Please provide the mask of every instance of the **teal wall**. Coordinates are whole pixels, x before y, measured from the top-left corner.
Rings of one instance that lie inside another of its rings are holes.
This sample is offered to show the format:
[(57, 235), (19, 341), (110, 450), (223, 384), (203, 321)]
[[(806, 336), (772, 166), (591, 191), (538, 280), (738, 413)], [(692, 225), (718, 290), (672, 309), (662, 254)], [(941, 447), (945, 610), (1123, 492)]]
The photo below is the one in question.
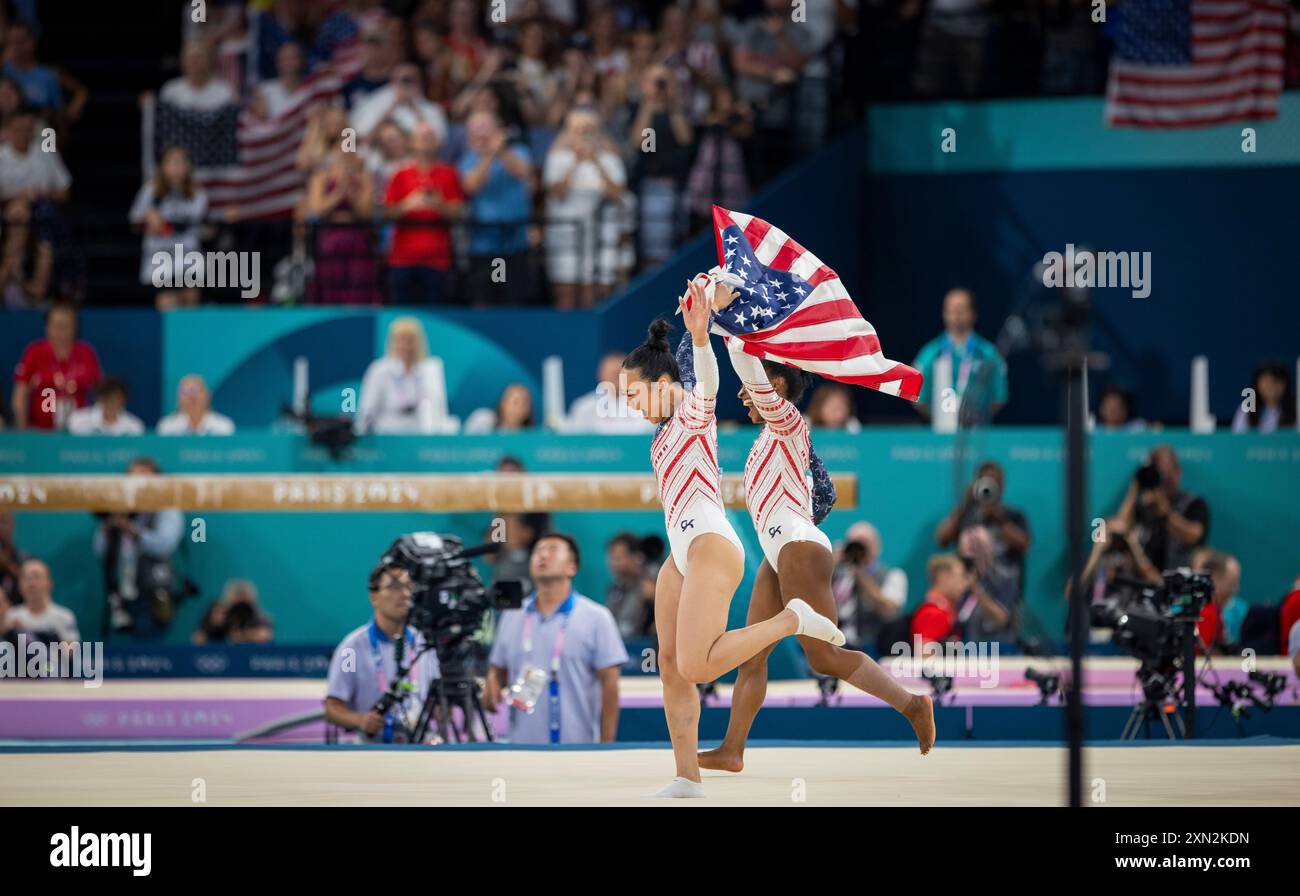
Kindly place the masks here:
[[(117, 473), (136, 453), (152, 454), (168, 472), (477, 472), (489, 469), (503, 452), (520, 456), (531, 471), (647, 472), (647, 440), (636, 437), (563, 437), (546, 434), (444, 438), (390, 437), (362, 440), (353, 459), (338, 465), (294, 435), (251, 435), (217, 439), (143, 437), (137, 440), (0, 433), (0, 473)], [(255, 579), (282, 641), (331, 642), (366, 614), (365, 574), (382, 549), (401, 531), (430, 528), (477, 540), (488, 526), (489, 514), (351, 513), (215, 513), (206, 515), (207, 543), (187, 545), (188, 563), (206, 598), (214, 596), (227, 576)], [(1171, 441), (1184, 461), (1184, 486), (1207, 497), (1212, 507), (1211, 544), (1239, 554), (1244, 567), (1242, 595), (1252, 601), (1277, 601), (1300, 571), (1295, 545), (1300, 494), (1300, 434), (1196, 436), (1172, 431), (1163, 435), (1097, 434), (1092, 438), (1090, 518), (1114, 511), (1129, 476), (1153, 443)], [(859, 478), (859, 506), (834, 511), (824, 527), (836, 539), (857, 519), (871, 519), (882, 531), (886, 559), (908, 571), (913, 605), (922, 597), (925, 561), (933, 549), (932, 530), (956, 498), (958, 482), (954, 439), (917, 428), (872, 428), (859, 435), (818, 432), (815, 443), (831, 472), (855, 472)], [(1007, 466), (1009, 502), (1026, 510), (1034, 539), (1028, 563), (1030, 633), (1057, 640), (1062, 630), (1064, 565), (1061, 434), (1050, 428), (1005, 428), (969, 435), (961, 480), (979, 459), (992, 458)], [(89, 547), (94, 524), (90, 514), (25, 512), (17, 514), (19, 545), (51, 561), (57, 580), (57, 599), (78, 612), (86, 632), (98, 632), (101, 589)], [(663, 518), (656, 512), (566, 512), (554, 514), (556, 525), (577, 535), (587, 557), (577, 585), (598, 598), (608, 585), (601, 546), (616, 529), (659, 532)], [(719, 448), (723, 470), (739, 471), (754, 434), (750, 429), (722, 433)], [(750, 576), (761, 557), (743, 512), (731, 512), (745, 543)], [(184, 641), (197, 619), (199, 606), (186, 605), (171, 640)], [(743, 619), (750, 578), (733, 606), (733, 624)]]

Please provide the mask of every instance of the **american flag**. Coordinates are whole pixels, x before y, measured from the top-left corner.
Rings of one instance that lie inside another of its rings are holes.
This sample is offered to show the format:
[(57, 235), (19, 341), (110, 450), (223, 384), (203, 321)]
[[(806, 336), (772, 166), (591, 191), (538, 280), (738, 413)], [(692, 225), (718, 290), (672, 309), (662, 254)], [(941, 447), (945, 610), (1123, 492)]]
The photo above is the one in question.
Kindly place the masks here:
[(168, 145), (184, 145), (193, 159), (195, 179), (207, 195), (210, 216), (223, 217), (233, 209), (241, 220), (273, 218), (288, 215), (300, 201), (305, 185), (305, 175), (296, 168), (296, 155), (305, 130), (308, 110), (316, 103), (331, 100), (339, 94), (343, 85), (360, 70), (361, 60), (354, 42), (339, 47), (329, 61), (320, 65), (302, 83), (284, 109), (274, 116), (259, 115), (250, 107), (200, 111), (178, 108), (160, 101), (155, 109), (154, 142), (155, 160)]
[(714, 319), (715, 330), (744, 341), (746, 354), (783, 363), (845, 383), (861, 385), (915, 402), (924, 378), (917, 370), (884, 357), (874, 328), (863, 318), (837, 274), (785, 233), (762, 219), (714, 206), (713, 217), (719, 264), (723, 271), (741, 279), (738, 298)]
[(1283, 0), (1124, 0), (1110, 69), (1105, 114), (1108, 125), (1155, 128), (1198, 127), (1239, 120), (1276, 118), (1283, 84), (1287, 10)]

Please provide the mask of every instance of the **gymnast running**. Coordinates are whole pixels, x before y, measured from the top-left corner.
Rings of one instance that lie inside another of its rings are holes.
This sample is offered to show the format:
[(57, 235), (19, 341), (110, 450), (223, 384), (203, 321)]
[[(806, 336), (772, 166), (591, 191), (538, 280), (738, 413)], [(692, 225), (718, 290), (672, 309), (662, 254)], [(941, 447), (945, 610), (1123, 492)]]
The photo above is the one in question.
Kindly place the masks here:
[[(757, 571), (746, 622), (752, 624), (781, 612), (783, 604), (795, 595), (805, 598), (818, 612), (832, 619), (838, 615), (830, 584), (834, 564), (830, 540), (818, 527), (835, 503), (836, 493), (824, 466), (811, 447), (809, 429), (795, 405), (804, 388), (805, 376), (798, 369), (745, 354), (741, 339), (728, 338), (728, 353), (742, 384), (739, 394), (753, 423), (764, 424), (745, 464), (744, 479), (747, 506), (765, 557)], [(883, 700), (909, 719), (922, 754), (928, 753), (936, 738), (931, 698), (910, 693), (898, 684), (870, 656), (823, 641), (799, 637), (812, 671), (842, 680)], [(743, 751), (752, 723), (764, 700), (767, 684), (767, 659), (775, 645), (771, 645), (741, 665), (733, 691), (728, 728), (721, 747), (699, 754), (701, 768), (739, 772), (743, 767)], [(721, 311), (737, 296), (727, 284), (716, 279), (711, 304), (705, 290), (706, 276), (700, 276), (687, 288), (692, 297)], [(684, 385), (693, 379), (684, 342), (677, 354)]]
[(693, 344), (693, 365), (698, 379), (693, 390), (682, 389), (675, 357), (667, 342), (668, 323), (661, 319), (651, 323), (648, 340), (624, 360), (624, 391), (629, 406), (659, 426), (650, 448), (671, 550), (658, 575), (655, 596), (655, 617), (659, 648), (658, 663), (664, 691), (664, 707), (676, 764), (676, 778), (654, 796), (661, 797), (703, 797), (697, 749), (700, 706), (696, 684), (712, 681), (792, 634), (841, 645), (845, 639), (834, 623), (796, 597), (760, 622), (727, 632), (728, 609), (745, 569), (742, 543), (727, 518), (722, 500), (717, 454), (715, 406), (719, 375), (709, 336), (711, 310), (703, 300), (678, 303)]

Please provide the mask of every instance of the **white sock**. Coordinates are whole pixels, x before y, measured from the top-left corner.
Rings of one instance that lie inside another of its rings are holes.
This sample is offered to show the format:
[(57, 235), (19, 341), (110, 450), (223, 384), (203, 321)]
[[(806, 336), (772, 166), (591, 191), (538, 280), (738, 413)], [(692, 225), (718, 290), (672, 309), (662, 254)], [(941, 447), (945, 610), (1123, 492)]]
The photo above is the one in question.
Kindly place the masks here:
[(657, 792), (652, 794), (650, 798), (701, 798), (705, 796), (703, 784), (678, 776), (674, 780)]
[(787, 603), (787, 607), (795, 612), (799, 619), (796, 635), (805, 635), (827, 641), (836, 646), (842, 646), (846, 640), (844, 635), (832, 621), (818, 613), (809, 605), (801, 599), (793, 598)]

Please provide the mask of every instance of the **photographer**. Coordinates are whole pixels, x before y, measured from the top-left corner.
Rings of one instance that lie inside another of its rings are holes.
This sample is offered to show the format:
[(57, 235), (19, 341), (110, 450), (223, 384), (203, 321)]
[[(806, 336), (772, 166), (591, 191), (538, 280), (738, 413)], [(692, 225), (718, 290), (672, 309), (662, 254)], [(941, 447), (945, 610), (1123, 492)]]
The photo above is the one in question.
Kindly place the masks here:
[[(100, 524), (93, 537), (93, 550), (102, 563), (111, 626), (115, 631), (131, 633), (139, 637), (160, 637), (170, 624), (179, 594), (175, 593), (172, 559), (183, 537), (185, 525), (183, 512), (177, 510), (166, 510), (153, 513), (114, 514), (100, 515)], [(127, 473), (132, 476), (157, 476), (161, 471), (151, 458), (141, 457), (131, 461)]]
[(832, 592), (836, 601), (840, 626), (849, 644), (858, 645), (869, 652), (878, 650), (877, 639), (883, 626), (897, 618), (901, 609), (907, 602), (908, 580), (904, 570), (887, 566), (881, 559), (881, 541), (877, 528), (864, 521), (853, 524), (848, 531), (832, 576)]
[(988, 460), (980, 465), (960, 504), (954, 508), (936, 529), (936, 540), (941, 548), (955, 544), (963, 531), (981, 525), (989, 530), (994, 549), (992, 571), (1008, 582), (1014, 606), (1019, 606), (1023, 590), (1025, 557), (1030, 541), (1026, 517), (1020, 510), (1005, 505), (1002, 501), (1005, 491), (1005, 475), (1001, 465)]
[[(1120, 578), (1145, 581), (1155, 588), (1163, 585), (1162, 571), (1152, 563), (1131, 528), (1121, 519), (1115, 518), (1105, 522), (1105, 539), (1095, 541), (1081, 576), (1086, 598), (1089, 602), (1090, 626), (1109, 628), (1113, 621), (1110, 617), (1115, 601), (1127, 595), (1131, 588), (1121, 583)], [(1068, 581), (1065, 596), (1069, 597)]]
[(231, 579), (224, 586), (222, 597), (207, 608), (191, 640), (196, 645), (215, 643), (269, 643), (273, 638), (273, 623), (259, 606), (257, 586), (252, 582), (244, 579)]
[(1192, 551), (1207, 540), (1209, 528), (1209, 509), (1205, 500), (1194, 494), (1180, 490), (1181, 465), (1172, 447), (1161, 445), (1152, 449), (1147, 463), (1136, 472), (1116, 517), (1133, 531), (1138, 542), (1156, 568), (1162, 571), (1190, 565)]
[(969, 587), (959, 607), (957, 620), (967, 641), (998, 641), (1003, 650), (1013, 647), (1017, 638), (1014, 625), (1016, 602), (1014, 584), (1006, 574), (998, 569), (994, 561), (994, 544), (989, 530), (983, 526), (974, 526), (963, 531), (958, 539), (958, 555), (969, 577)]
[(629, 531), (612, 536), (606, 547), (606, 561), (612, 580), (607, 591), (605, 605), (615, 617), (621, 636), (627, 639), (652, 637), (654, 633), (653, 612), (656, 570), (648, 563), (643, 540)]
[[(405, 624), (412, 605), (412, 582), (407, 570), (395, 562), (381, 562), (370, 573), (368, 586), (373, 618), (347, 635), (336, 648), (329, 667), (325, 709), (327, 723), (358, 732), (365, 742), (393, 742), (399, 735), (399, 725), (409, 726), (422, 707), (431, 685), (440, 675), (436, 653), (432, 650), (422, 653), (425, 641), (415, 629)], [(403, 663), (409, 688), (406, 699), (382, 715), (374, 708), (398, 674), (395, 642), (400, 636), (403, 640)]]
[(502, 612), (491, 654), (482, 703), (493, 713), (507, 683), (514, 682), (505, 698), (511, 700), (510, 739), (513, 744), (540, 744), (614, 742), (619, 714), (619, 673), (628, 656), (611, 611), (574, 591), (572, 583), (581, 562), (577, 545), (570, 535), (549, 532), (538, 539), (531, 552), (530, 575), (535, 589), (521, 608)]

